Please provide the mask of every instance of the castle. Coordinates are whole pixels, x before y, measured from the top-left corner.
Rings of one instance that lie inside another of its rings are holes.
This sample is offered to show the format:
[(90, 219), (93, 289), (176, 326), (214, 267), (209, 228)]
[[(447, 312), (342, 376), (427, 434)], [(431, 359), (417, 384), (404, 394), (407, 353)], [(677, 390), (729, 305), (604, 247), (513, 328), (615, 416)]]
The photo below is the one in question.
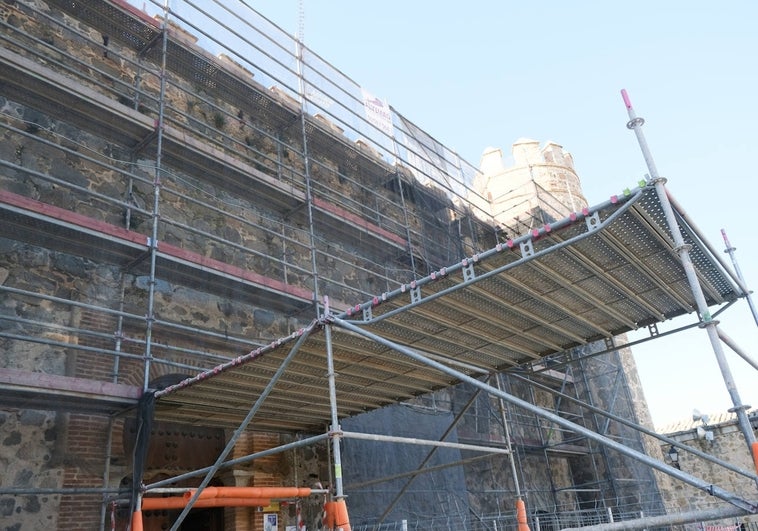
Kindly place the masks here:
[[(206, 13), (188, 3), (151, 14), (122, 0), (28, 0), (3, 4), (0, 206), (0, 339), (2, 346), (0, 417), (0, 520), (9, 529), (126, 529), (141, 504), (144, 529), (170, 529), (185, 505), (172, 501), (200, 486), (257, 488), (272, 496), (229, 507), (204, 501), (184, 517), (183, 529), (319, 528), (326, 503), (347, 502), (353, 529), (407, 524), (455, 530), (529, 525), (552, 529), (664, 515), (672, 504), (662, 492), (668, 481), (639, 457), (663, 460), (659, 442), (634, 427), (650, 422), (624, 332), (693, 311), (684, 273), (665, 244), (667, 230), (652, 183), (637, 183), (594, 208), (587, 205), (570, 155), (558, 144), (521, 139), (513, 146), (514, 166), (505, 166), (500, 150), (487, 149), (479, 166), (472, 165), (253, 11)], [(693, 247), (708, 304), (721, 304), (745, 295), (698, 245)]]

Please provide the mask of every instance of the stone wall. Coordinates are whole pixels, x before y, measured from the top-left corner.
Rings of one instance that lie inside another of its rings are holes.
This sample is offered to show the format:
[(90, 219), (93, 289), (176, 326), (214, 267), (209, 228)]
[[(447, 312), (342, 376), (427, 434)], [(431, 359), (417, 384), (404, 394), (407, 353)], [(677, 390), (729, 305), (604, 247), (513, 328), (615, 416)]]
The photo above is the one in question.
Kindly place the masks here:
[[(139, 150), (67, 121), (67, 112), (54, 113), (0, 95), (0, 119), (3, 125), (0, 157), (9, 164), (0, 174), (0, 188), (50, 207), (85, 216), (93, 227), (121, 228), (148, 237), (156, 221), (158, 241), (206, 258), (306, 290), (315, 290), (314, 261), (335, 307), (389, 289), (388, 278), (398, 283), (414, 276), (407, 256), (395, 249), (388, 253), (346, 237), (340, 239), (323, 226), (309, 227), (305, 207), (283, 211), (258, 197), (255, 181), (231, 183), (186, 171), (180, 161), (165, 161), (158, 172), (154, 139)], [(250, 343), (264, 343), (287, 335), (314, 315), (296, 314), (207, 292), (158, 276), (151, 302), (145, 262), (125, 268), (105, 263), (96, 247), (85, 256), (0, 238), (0, 284), (30, 294), (1, 296), (2, 367), (142, 386), (147, 308), (152, 301), (156, 319), (182, 326), (188, 333), (155, 322), (151, 328), (152, 354), (150, 381), (178, 373), (189, 374), (250, 350)], [(0, 496), (1, 521), (5, 529), (96, 529), (111, 517), (100, 493), (77, 493), (80, 488), (123, 488), (132, 482), (129, 417), (110, 420), (105, 416), (8, 409), (1, 414), (2, 487), (64, 489), (67, 494)], [(11, 29), (5, 48), (72, 79), (72, 87), (110, 98), (111, 111), (122, 113), (132, 110), (152, 121), (159, 116), (159, 58), (152, 54), (141, 57), (114, 35), (105, 43), (102, 33), (40, 1), (3, 3), (0, 14)], [(301, 132), (295, 127), (271, 126), (251, 101), (234, 100), (220, 89), (168, 71), (163, 110), (166, 130), (180, 131), (183, 141), (199, 143), (208, 155), (244, 167), (257, 178), (268, 178), (304, 196), (305, 162)], [(426, 214), (431, 201), (436, 212), (450, 206), (448, 200), (414, 184), (384, 186), (394, 169), (365, 149), (361, 161), (344, 162), (341, 149), (310, 152), (314, 193), (377, 226), (406, 238), (406, 220), (418, 238), (427, 230), (435, 242), (429, 264), (419, 260), (420, 270), (459, 258), (444, 243), (451, 238), (450, 218)], [(213, 481), (238, 485), (279, 485), (310, 484), (327, 478), (325, 448), (319, 445), (221, 474)], [(145, 479), (153, 482), (209, 464), (187, 460), (185, 438), (198, 436), (201, 430), (157, 425)], [(211, 517), (228, 529), (262, 528), (257, 512), (241, 508)], [(283, 436), (258, 434), (238, 442), (235, 456), (281, 444)], [(313, 498), (300, 511), (309, 527), (316, 528), (322, 499)], [(161, 529), (172, 515), (158, 511), (145, 515), (146, 529)], [(280, 508), (281, 525), (294, 522), (293, 507)], [(286, 94), (256, 86), (275, 101), (287, 103)], [(400, 203), (400, 187), (408, 185), (409, 201), (405, 208)], [(203, 335), (205, 331), (229, 335), (229, 341)], [(188, 42), (195, 53), (208, 59), (207, 52)], [(125, 511), (115, 512), (119, 527), (124, 525)], [(180, 433), (167, 441), (165, 433)], [(438, 248), (445, 256), (434, 258)]]
[[(63, 483), (64, 465), (61, 457), (63, 453), (58, 441), (60, 435), (56, 413), (31, 410), (0, 411), (0, 467), (3, 471), (0, 477), (0, 486), (8, 487), (56, 489)], [(16, 531), (38, 529), (56, 529), (61, 498), (61, 494), (30, 494), (20, 496), (0, 495), (0, 522), (3, 529)]]
[[(0, 487), (77, 489), (97, 486), (118, 487), (123, 479), (131, 476), (131, 453), (122, 449), (119, 436), (120, 423), (111, 428), (106, 417), (27, 410), (8, 410), (1, 413), (2, 462), (7, 473), (0, 475)], [(140, 360), (58, 346), (99, 347), (114, 351), (116, 322), (81, 308), (32, 297), (3, 298), (2, 314), (17, 321), (1, 320), (4, 332), (20, 336), (32, 335), (37, 328), (43, 329), (38, 342), (2, 339), (2, 367), (106, 381), (112, 380), (117, 366), (117, 382), (141, 385), (143, 365)], [(5, 285), (19, 289), (32, 288), (40, 295), (107, 306), (118, 301), (121, 276), (118, 271), (87, 260), (3, 239), (0, 267)], [(283, 337), (296, 322), (268, 310), (162, 282), (158, 286), (155, 308), (158, 314), (199, 329), (225, 330), (236, 335)], [(53, 528), (91, 530), (100, 526), (102, 495), (96, 494), (2, 496), (3, 521), (23, 523), (22, 529)], [(123, 299), (125, 311), (143, 312), (147, 293), (143, 278), (125, 274)], [(156, 348), (157, 360), (152, 364), (151, 378), (157, 378), (178, 371), (166, 362), (202, 366), (202, 360), (187, 354), (163, 352)], [(139, 343), (144, 336), (144, 328), (128, 320), (122, 331), (123, 338)], [(148, 469), (147, 474), (180, 474), (194, 469), (185, 459), (182, 466), (166, 468), (163, 464)], [(197, 337), (171, 338), (175, 346), (197, 346)], [(220, 354), (239, 354), (245, 351), (228, 344), (229, 350), (219, 349)], [(198, 468), (209, 465), (215, 456), (208, 454), (208, 461), (193, 463)], [(107, 439), (111, 429), (115, 431), (114, 443), (109, 447)], [(108, 484), (103, 484), (106, 465), (110, 467)], [(136, 354), (140, 351), (127, 346), (121, 352)], [(293, 481), (293, 477), (283, 474), (280, 481)], [(145, 518), (157, 525), (156, 514)], [(161, 331), (157, 329), (156, 341), (161, 342)], [(110, 338), (89, 337), (96, 333)]]
[[(73, 300), (102, 300), (114, 294), (108, 290), (109, 271), (90, 261), (3, 239), (0, 257), (3, 285), (21, 289), (32, 289), (51, 298), (47, 299), (28, 297), (4, 297), (1, 306), (3, 315), (10, 319), (0, 321), (1, 329), (11, 336), (37, 335), (38, 341), (30, 342), (7, 337), (1, 340), (3, 355), (0, 361), (1, 367), (51, 374), (101, 377), (108, 373), (109, 357), (83, 353), (77, 355), (65, 346), (79, 344), (79, 334), (74, 331), (79, 313), (68, 305), (53, 301), (52, 296)], [(65, 486), (71, 488), (102, 484), (108, 421), (103, 417), (59, 413), (24, 409), (3, 411), (4, 422), (0, 426), (6, 470), (14, 472), (0, 475), (0, 485), (7, 487), (54, 489)], [(17, 529), (55, 528), (57, 522), (64, 529), (91, 529), (99, 525), (99, 507), (102, 497), (52, 494), (4, 498), (5, 507), (15, 507), (8, 523), (24, 526)], [(81, 511), (86, 506), (91, 510)]]
[[(3, 3), (0, 13), (9, 28), (8, 49), (72, 79), (71, 85), (108, 99), (109, 111), (152, 123), (163, 109), (164, 133), (203, 150), (205, 156), (244, 170), (249, 181), (188, 170), (181, 160), (164, 160), (158, 169), (155, 139), (138, 148), (70, 123), (65, 110), (46, 111), (0, 94), (0, 158), (9, 163), (0, 174), (0, 188), (49, 207), (85, 216), (93, 227), (120, 228), (147, 238), (156, 226), (158, 240), (188, 253), (309, 291), (315, 291), (317, 277), (336, 307), (360, 301), (460, 258), (468, 250), (494, 247), (494, 231), (454, 205), (446, 194), (418, 182), (403, 168), (390, 165), (368, 146), (354, 146), (344, 137), (308, 153), (311, 192), (338, 210), (344, 228), (351, 216), (401, 239), (392, 246), (366, 244), (367, 231), (357, 237), (331, 230), (326, 223), (311, 225), (304, 203), (285, 209), (258, 197), (262, 181), (286, 187), (294, 198), (305, 197), (306, 160), (299, 122), (273, 123), (266, 114), (292, 109), (291, 94), (257, 85), (251, 74), (211, 56), (186, 35), (180, 35), (188, 50), (224, 71), (231, 69), (265, 97), (267, 108), (237, 97), (226, 87), (169, 70), (162, 108), (158, 48), (141, 55), (115, 36), (107, 36), (40, 0)], [(288, 335), (313, 316), (312, 307), (300, 313), (272, 308), (251, 300), (233, 299), (159, 275), (151, 301), (146, 262), (121, 266), (106, 263), (97, 247), (86, 255), (0, 238), (0, 285), (29, 293), (0, 298), (2, 367), (142, 386), (148, 309), (152, 304), (156, 320), (150, 324), (152, 360), (148, 381), (193, 372), (249, 350), (249, 346)], [(0, 413), (0, 462), (10, 473), (0, 475), (0, 487), (71, 488), (99, 486), (117, 489), (129, 486), (132, 473), (133, 415), (111, 419), (104, 416), (8, 409)], [(625, 475), (636, 472), (627, 464), (602, 463), (595, 468), (561, 457), (545, 460), (544, 445), (560, 442), (560, 432), (551, 424), (524, 417), (513, 426), (513, 438), (522, 446), (519, 473), (528, 482), (530, 510), (551, 511), (558, 507), (579, 507), (582, 501), (565, 488), (588, 479), (578, 470)], [(504, 209), (528, 199), (530, 216), (534, 208), (576, 210), (585, 204), (571, 157), (553, 142), (542, 148), (526, 142), (516, 175), (524, 186), (520, 197), (507, 197), (492, 183), (496, 203)], [(7, 529), (97, 529), (103, 516), (101, 494), (70, 492), (64, 495), (0, 496), (0, 514)], [(157, 423), (145, 478), (154, 482), (201, 466), (232, 434)], [(213, 481), (225, 485), (308, 485), (327, 482), (327, 448), (322, 445), (265, 459), (219, 474)], [(514, 487), (508, 462), (502, 459), (470, 466), (455, 476), (456, 486), (474, 493)], [(260, 531), (263, 522), (256, 511), (235, 508), (208, 516), (218, 528)], [(236, 445), (233, 456), (241, 456), (293, 440), (288, 435), (248, 433)], [(463, 420), (458, 436), (471, 434), (502, 444), (505, 436), (496, 421), (483, 426), (478, 413)], [(513, 499), (491, 493), (466, 500), (476, 512), (510, 511)], [(551, 410), (555, 404), (552, 395), (513, 384), (515, 394)], [(313, 498), (301, 507), (308, 528), (317, 528), (321, 500)], [(173, 514), (146, 514), (146, 529), (161, 529)], [(278, 509), (281, 526), (295, 521), (292, 507)], [(479, 407), (489, 414), (499, 406), (485, 398)], [(461, 405), (458, 397), (445, 413), (445, 421)], [(203, 436), (202, 446), (186, 442)], [(621, 365), (631, 375), (634, 368), (622, 361)], [(117, 512), (120, 527), (126, 514)], [(555, 195), (558, 204), (544, 203)]]
[[(141, 342), (146, 338), (144, 318), (148, 297), (148, 279), (98, 262), (96, 254), (90, 259), (2, 238), (0, 242), (0, 283), (6, 287), (33, 292), (38, 296), (3, 296), (0, 312), (7, 318), (0, 321), (0, 328), (8, 335), (34, 337), (37, 341), (3, 338), (1, 367), (142, 386)], [(0, 475), (0, 486), (36, 489), (72, 489), (101, 486), (116, 488), (131, 472), (128, 454), (107, 445), (108, 421), (103, 417), (28, 410), (4, 410), (0, 430), (5, 474)], [(92, 202), (83, 194), (71, 194), (71, 186), (61, 186), (36, 177), (29, 172), (52, 172), (72, 184), (122, 200), (128, 195), (115, 174), (99, 172), (86, 162), (6, 132), (6, 142), (0, 143), (6, 159), (14, 159), (28, 171), (24, 174), (2, 173), (2, 188), (54, 206), (71, 208), (96, 220), (116, 224), (124, 223), (124, 205)], [(156, 283), (155, 310), (160, 317), (199, 330), (220, 330), (238, 337), (271, 338), (283, 337), (301, 325), (298, 320), (270, 310), (176, 285), (164, 279)], [(7, 529), (95, 529), (100, 526), (102, 494), (31, 495), (27, 496), (4, 496), (0, 501), (2, 520)], [(51, 137), (61, 144), (85, 145), (96, 152), (113, 150), (111, 145), (87, 133), (64, 127), (62, 123), (35, 115), (37, 120), (67, 136)], [(210, 363), (195, 355), (156, 351), (159, 361), (152, 366), (151, 379), (177, 371), (160, 361), (184, 364), (189, 367), (206, 367)], [(168, 229), (161, 235), (166, 239), (223, 260), (242, 262), (231, 252), (202, 248), (195, 238)], [(136, 317), (121, 322), (122, 355), (115, 354), (118, 325), (114, 315), (57, 301), (53, 298), (124, 311)], [(197, 337), (179, 337), (157, 326), (154, 337), (155, 343), (170, 343), (176, 348), (198, 347)], [(207, 217), (167, 205), (167, 214), (181, 213), (191, 225), (212, 231)], [(22, 118), (30, 116), (29, 108), (3, 100), (3, 111)], [(229, 241), (243, 240), (225, 220), (218, 216), (215, 221)], [(238, 355), (248, 350), (240, 345), (228, 344), (214, 347), (219, 355)], [(147, 203), (150, 194), (135, 185), (132, 196)], [(134, 214), (129, 228), (147, 230), (150, 223), (138, 224)], [(146, 515), (146, 521), (161, 526), (155, 515)], [(105, 466), (110, 466), (110, 479), (104, 484)], [(287, 279), (296, 280), (297, 272), (291, 269)], [(190, 470), (186, 465), (171, 472), (180, 473)]]
[[(756, 473), (755, 464), (742, 432), (733, 413), (714, 416), (707, 424), (700, 421), (690, 421), (670, 427), (677, 430), (665, 434), (678, 442), (703, 452), (752, 474)], [(731, 471), (723, 467), (680, 449), (678, 453), (678, 468), (704, 481), (709, 482), (746, 499), (751, 500), (755, 498), (756, 484), (749, 478)], [(731, 506), (705, 491), (684, 483), (666, 475), (660, 479), (663, 497), (669, 511), (673, 513), (727, 507)], [(740, 523), (758, 528), (758, 518), (754, 515), (707, 523), (710, 525), (729, 525)], [(754, 409), (748, 412), (754, 435), (758, 436), (758, 410)], [(670, 445), (661, 445), (660, 451), (670, 465), (674, 464), (669, 457)], [(706, 437), (706, 432), (710, 432), (711, 436)]]

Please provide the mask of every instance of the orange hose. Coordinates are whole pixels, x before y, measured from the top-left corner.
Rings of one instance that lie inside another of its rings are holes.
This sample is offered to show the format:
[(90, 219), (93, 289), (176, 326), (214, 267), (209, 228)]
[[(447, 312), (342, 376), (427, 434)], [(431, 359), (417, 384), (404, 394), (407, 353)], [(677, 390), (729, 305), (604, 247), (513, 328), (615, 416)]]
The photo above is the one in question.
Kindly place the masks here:
[(516, 509), (517, 527), (518, 531), (530, 531), (527, 520), (525, 505), (524, 501), (519, 498), (516, 502)]
[(143, 527), (142, 512), (140, 511), (135, 511), (132, 516), (131, 531), (143, 531)]
[(756, 469), (756, 473), (758, 473), (758, 441), (754, 441), (751, 446), (752, 446), (752, 452), (754, 463)]
[[(218, 498), (281, 498), (306, 497), (311, 495), (311, 488), (285, 487), (206, 487), (200, 494), (199, 499)], [(194, 489), (182, 495), (189, 500), (194, 494), (196, 490)]]
[[(199, 498), (193, 505), (194, 508), (227, 507), (264, 507), (270, 505), (270, 499), (252, 498)], [(153, 498), (142, 498), (142, 510), (179, 509), (186, 507), (189, 499), (183, 496), (173, 496), (175, 497)]]

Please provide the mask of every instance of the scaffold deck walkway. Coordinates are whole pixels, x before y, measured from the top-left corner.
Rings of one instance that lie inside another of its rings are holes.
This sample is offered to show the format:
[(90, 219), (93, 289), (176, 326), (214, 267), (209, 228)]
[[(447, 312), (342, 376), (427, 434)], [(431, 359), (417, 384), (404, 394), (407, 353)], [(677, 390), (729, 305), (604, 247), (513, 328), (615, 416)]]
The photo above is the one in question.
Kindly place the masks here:
[[(682, 266), (675, 253), (654, 186), (642, 182), (641, 186), (580, 212), (443, 269), (389, 293), (383, 293), (336, 316), (472, 376), (508, 370), (572, 348), (694, 312), (696, 307)], [(295, 340), (301, 336), (302, 330), (157, 393), (157, 419), (231, 427), (239, 424), (254, 399), (263, 391)], [(455, 384), (449, 377), (397, 354), (376, 342), (336, 327), (332, 342), (337, 383), (338, 415), (344, 418)], [(259, 429), (312, 432), (321, 430), (330, 410), (325, 369), (326, 340), (318, 325), (300, 347), (298, 354), (255, 418)], [(679, 215), (679, 222), (709, 306), (729, 304), (744, 294), (725, 266)]]

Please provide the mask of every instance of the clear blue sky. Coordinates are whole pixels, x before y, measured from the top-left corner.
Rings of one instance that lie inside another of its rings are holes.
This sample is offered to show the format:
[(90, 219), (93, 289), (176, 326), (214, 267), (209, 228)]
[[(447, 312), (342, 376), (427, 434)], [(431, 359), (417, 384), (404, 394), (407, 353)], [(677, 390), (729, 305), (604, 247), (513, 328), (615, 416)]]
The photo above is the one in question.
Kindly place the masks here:
[[(626, 87), (638, 114), (647, 120), (644, 130), (660, 174), (667, 178), (669, 190), (715, 246), (724, 249), (719, 229), (726, 229), (749, 287), (758, 286), (758, 239), (755, 235), (755, 202), (758, 195), (755, 167), (758, 119), (758, 2), (748, 0), (719, 2), (691, 0), (617, 2), (544, 0), (540, 2), (486, 1), (395, 1), (372, 2), (304, 0), (304, 41), (308, 47), (476, 166), (484, 147), (495, 146), (509, 152), (511, 144), (520, 137), (556, 141), (573, 155), (588, 201), (593, 205), (634, 184), (648, 172), (633, 133), (625, 128), (628, 117), (618, 91)], [(725, 412), (732, 405), (705, 331), (697, 330), (635, 348), (635, 356), (656, 427), (689, 417), (694, 407), (709, 413)], [(753, 359), (758, 359), (758, 330), (745, 300), (722, 315), (721, 326)], [(298, 32), (299, 0), (244, 0), (294, 36)], [(758, 372), (725, 346), (725, 352), (744, 402), (758, 408)], [(694, 321), (694, 315), (661, 326), (662, 330)]]

